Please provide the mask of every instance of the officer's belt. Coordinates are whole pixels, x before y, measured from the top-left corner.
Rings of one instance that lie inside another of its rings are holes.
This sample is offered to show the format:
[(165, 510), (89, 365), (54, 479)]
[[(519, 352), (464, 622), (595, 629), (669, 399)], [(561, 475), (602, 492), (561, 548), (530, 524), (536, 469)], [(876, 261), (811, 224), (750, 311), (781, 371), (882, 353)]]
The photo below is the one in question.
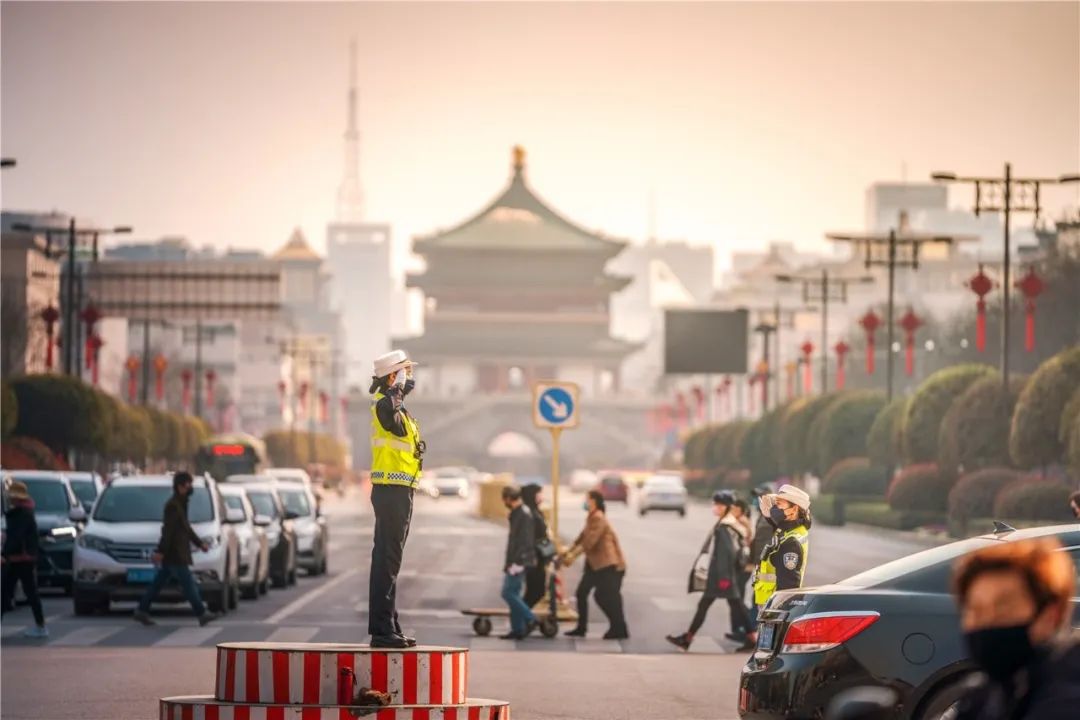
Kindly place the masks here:
[(370, 476), (372, 482), (380, 481), (384, 481), (389, 484), (398, 484), (411, 486), (416, 484), (417, 480), (417, 476), (408, 473), (397, 471), (371, 471)]
[(371, 441), (372, 447), (388, 447), (397, 450), (407, 452), (413, 452), (413, 447), (411, 443), (404, 441), (379, 437), (373, 437)]
[(777, 578), (776, 574), (771, 573), (767, 574), (759, 574), (756, 576), (756, 580), (762, 582), (775, 582)]

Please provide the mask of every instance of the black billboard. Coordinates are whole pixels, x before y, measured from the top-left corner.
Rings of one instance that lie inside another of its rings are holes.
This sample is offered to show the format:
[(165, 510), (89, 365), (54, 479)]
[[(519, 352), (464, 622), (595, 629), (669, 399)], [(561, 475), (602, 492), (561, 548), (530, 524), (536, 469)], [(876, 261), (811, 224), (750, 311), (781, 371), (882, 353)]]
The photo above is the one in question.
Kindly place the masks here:
[(729, 310), (698, 310), (673, 309), (665, 311), (665, 323), (664, 370), (666, 374), (745, 374), (748, 370), (748, 313), (747, 309)]

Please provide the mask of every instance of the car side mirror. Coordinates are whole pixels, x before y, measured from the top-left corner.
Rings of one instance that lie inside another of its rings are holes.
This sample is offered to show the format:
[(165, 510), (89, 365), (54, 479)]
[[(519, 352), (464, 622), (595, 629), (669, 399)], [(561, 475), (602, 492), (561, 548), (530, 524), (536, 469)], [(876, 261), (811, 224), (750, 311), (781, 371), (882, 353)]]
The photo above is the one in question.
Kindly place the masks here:
[(71, 509), (69, 512), (69, 519), (74, 522), (85, 522), (87, 518), (87, 512), (81, 505)]
[(233, 508), (226, 508), (225, 517), (225, 522), (231, 524), (236, 524), (243, 523), (246, 519), (244, 511), (239, 508)]
[(254, 525), (261, 527), (265, 527), (271, 525), (273, 521), (271, 517), (262, 514), (258, 514), (254, 516), (253, 521)]
[(826, 720), (886, 720), (893, 717), (899, 699), (896, 692), (890, 688), (870, 686), (850, 688), (840, 693), (829, 703), (825, 715)]

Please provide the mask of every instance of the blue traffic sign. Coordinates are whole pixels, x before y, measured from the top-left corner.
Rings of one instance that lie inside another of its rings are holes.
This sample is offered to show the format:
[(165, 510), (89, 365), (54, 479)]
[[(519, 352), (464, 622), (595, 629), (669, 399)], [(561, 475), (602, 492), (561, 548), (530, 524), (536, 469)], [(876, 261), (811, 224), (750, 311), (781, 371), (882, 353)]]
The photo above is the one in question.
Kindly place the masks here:
[(539, 395), (539, 405), (538, 410), (541, 416), (547, 423), (556, 426), (566, 424), (574, 415), (574, 401), (571, 394), (561, 387), (550, 387)]

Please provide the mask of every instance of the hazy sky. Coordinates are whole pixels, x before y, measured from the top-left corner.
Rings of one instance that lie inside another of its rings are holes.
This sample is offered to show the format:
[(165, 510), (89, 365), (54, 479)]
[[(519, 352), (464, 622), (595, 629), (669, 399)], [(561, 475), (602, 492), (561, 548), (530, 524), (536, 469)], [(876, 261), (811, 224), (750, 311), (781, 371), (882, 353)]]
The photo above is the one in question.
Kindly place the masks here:
[[(724, 263), (729, 251), (783, 238), (811, 248), (828, 229), (862, 228), (865, 187), (876, 180), (925, 179), (932, 169), (994, 174), (1010, 159), (1019, 173), (1053, 175), (1080, 169), (1080, 3), (516, 4), (158, 4), (59, 4), (2, 2), (2, 153), (19, 161), (2, 175), (4, 209), (57, 209), (135, 227), (137, 238), (184, 234), (197, 244), (275, 249), (298, 224), (321, 249), (341, 173), (349, 37), (359, 38), (361, 166), (369, 219), (392, 222), (402, 255), (410, 237), (459, 222), (491, 199), (507, 180), (512, 144), (527, 147), (531, 184), (554, 206), (589, 228), (638, 240), (646, 236), (650, 188), (655, 191), (659, 235), (715, 244)], [(1050, 215), (1079, 200), (1077, 189), (1047, 192)], [(954, 190), (953, 203), (969, 204), (971, 194)]]

